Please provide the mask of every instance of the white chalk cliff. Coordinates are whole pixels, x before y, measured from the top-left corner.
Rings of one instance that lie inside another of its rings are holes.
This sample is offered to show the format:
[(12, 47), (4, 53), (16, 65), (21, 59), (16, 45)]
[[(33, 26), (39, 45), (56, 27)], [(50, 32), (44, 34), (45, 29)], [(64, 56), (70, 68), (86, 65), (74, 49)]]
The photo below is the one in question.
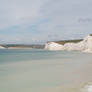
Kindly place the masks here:
[(78, 51), (91, 52), (92, 52), (92, 36), (89, 35), (83, 39), (84, 40), (77, 43), (69, 43), (71, 42), (64, 44), (64, 45), (53, 42), (49, 42), (45, 44), (45, 49), (50, 50), (66, 50), (70, 51), (74, 50)]
[(0, 46), (0, 49), (4, 49), (4, 47), (2, 46)]

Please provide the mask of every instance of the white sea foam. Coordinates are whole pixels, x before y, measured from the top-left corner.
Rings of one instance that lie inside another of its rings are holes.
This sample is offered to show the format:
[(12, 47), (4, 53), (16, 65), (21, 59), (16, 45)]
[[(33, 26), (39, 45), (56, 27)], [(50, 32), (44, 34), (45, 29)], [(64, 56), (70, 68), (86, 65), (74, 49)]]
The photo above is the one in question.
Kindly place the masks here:
[(85, 86), (81, 89), (81, 92), (92, 92), (92, 85), (90, 84), (89, 84)]
[(92, 92), (92, 85), (91, 85), (89, 86), (88, 87), (88, 92)]
[(84, 40), (77, 43), (67, 43), (63, 45), (53, 42), (50, 42), (46, 43), (45, 48), (45, 49), (52, 50), (68, 50), (69, 51), (74, 50), (87, 52), (91, 52), (92, 54), (92, 36), (89, 35), (83, 39)]

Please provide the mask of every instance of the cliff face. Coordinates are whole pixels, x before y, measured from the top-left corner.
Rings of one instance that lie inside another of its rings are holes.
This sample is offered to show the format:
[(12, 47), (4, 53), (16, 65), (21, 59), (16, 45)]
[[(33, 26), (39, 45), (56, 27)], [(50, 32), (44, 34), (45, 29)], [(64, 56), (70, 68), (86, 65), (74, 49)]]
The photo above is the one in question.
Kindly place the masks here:
[(4, 49), (4, 47), (2, 46), (0, 46), (0, 49)]
[(89, 35), (82, 40), (80, 42), (80, 39), (78, 43), (77, 41), (76, 43), (72, 41), (73, 42), (69, 41), (64, 43), (66, 44), (61, 44), (54, 42), (50, 42), (46, 43), (45, 48), (45, 49), (52, 50), (68, 50), (69, 51), (74, 50), (79, 51), (92, 52), (92, 36), (90, 35)]
[(45, 44), (45, 49), (52, 50), (63, 50), (63, 45), (53, 42), (49, 42)]

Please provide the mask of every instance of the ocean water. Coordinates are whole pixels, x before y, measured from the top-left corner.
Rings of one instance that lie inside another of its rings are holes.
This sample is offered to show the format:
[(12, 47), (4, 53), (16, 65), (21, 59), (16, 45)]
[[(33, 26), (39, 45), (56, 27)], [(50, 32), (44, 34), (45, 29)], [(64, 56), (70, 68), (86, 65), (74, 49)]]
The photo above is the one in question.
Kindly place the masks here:
[(34, 50), (24, 49), (26, 50), (20, 49), (16, 50), (12, 49), (2, 49), (4, 50), (0, 50), (0, 92), (90, 92), (92, 91), (90, 87), (90, 89), (89, 90), (89, 86), (91, 87), (92, 78), (92, 54), (84, 53), (80, 52), (56, 51), (52, 51), (42, 50), (32, 49)]

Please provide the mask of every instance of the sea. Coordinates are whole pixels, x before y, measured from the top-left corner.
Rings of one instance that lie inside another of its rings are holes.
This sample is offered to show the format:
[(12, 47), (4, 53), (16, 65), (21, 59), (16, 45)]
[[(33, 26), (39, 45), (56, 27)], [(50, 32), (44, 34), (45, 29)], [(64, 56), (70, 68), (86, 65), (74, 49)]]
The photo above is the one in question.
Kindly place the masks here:
[(42, 49), (0, 49), (0, 92), (92, 92), (92, 55), (91, 53), (87, 53), (72, 51), (50, 51)]

